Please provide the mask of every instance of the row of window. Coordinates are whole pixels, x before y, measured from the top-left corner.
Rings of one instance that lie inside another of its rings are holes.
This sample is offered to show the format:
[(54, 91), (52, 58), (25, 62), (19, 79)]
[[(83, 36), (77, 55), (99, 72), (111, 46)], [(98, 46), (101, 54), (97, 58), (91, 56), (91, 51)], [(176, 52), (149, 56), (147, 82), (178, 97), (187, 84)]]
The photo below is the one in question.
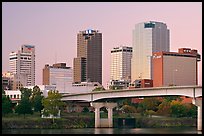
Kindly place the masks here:
[(10, 97), (8, 98), (15, 99), (20, 99), (21, 98), (20, 94), (16, 94), (18, 95), (14, 94), (14, 95), (6, 95)]

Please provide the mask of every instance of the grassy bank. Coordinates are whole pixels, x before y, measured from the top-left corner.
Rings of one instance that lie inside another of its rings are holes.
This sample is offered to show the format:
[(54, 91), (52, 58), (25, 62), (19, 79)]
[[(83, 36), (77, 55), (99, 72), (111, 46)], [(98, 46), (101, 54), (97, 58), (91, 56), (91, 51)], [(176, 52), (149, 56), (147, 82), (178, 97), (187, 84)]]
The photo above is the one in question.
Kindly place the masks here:
[[(53, 124), (52, 119), (47, 119), (41, 118), (39, 113), (35, 113), (32, 115), (27, 115), (26, 114), (25, 119), (23, 115), (14, 114), (10, 114), (2, 117), (2, 129), (12, 129), (33, 128), (44, 129), (49, 128), (93, 128), (95, 119), (94, 118), (94, 113), (62, 113), (61, 118), (55, 119), (55, 121)], [(118, 115), (114, 114), (113, 117), (113, 123), (114, 127), (117, 127), (117, 118), (135, 118), (136, 124), (135, 128), (146, 128), (167, 127), (195, 127), (196, 125), (196, 119), (194, 118), (181, 118), (161, 117), (154, 116), (152, 117), (144, 117), (139, 114), (122, 114)], [(107, 114), (104, 113), (100, 116), (104, 117), (107, 117)]]

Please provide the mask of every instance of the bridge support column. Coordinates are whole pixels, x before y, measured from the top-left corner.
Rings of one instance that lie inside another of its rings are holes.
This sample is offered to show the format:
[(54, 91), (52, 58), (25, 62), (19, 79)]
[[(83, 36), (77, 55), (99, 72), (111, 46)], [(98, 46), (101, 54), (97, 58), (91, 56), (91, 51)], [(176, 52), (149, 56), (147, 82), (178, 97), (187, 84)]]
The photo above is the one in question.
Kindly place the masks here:
[(101, 102), (97, 102), (93, 103), (92, 101), (91, 106), (93, 106), (95, 109), (95, 128), (103, 127), (101, 125), (100, 113), (100, 109), (101, 107), (105, 107), (108, 108), (108, 123), (106, 124), (109, 124), (105, 127), (113, 127), (113, 121), (112, 112), (113, 108), (117, 106), (117, 103), (113, 103)]
[(113, 108), (117, 106), (117, 103), (107, 103), (108, 113), (108, 121), (109, 127), (113, 127), (113, 121), (112, 112)]
[(195, 106), (196, 105), (198, 110), (197, 111), (197, 130), (201, 130), (202, 132), (202, 99), (193, 99), (192, 102)]
[(104, 104), (102, 103), (93, 103), (92, 101), (91, 106), (93, 106), (95, 109), (95, 128), (99, 128), (101, 126), (100, 123), (100, 108), (104, 106)]

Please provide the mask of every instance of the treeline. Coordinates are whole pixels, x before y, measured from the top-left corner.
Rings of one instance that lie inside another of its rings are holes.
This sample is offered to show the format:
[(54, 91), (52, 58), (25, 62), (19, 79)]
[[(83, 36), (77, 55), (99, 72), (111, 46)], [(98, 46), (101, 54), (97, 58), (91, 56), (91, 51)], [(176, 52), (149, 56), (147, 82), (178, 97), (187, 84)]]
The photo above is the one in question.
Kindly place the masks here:
[(133, 103), (128, 99), (122, 101), (119, 107), (120, 107), (119, 110), (125, 113), (142, 113), (140, 114), (144, 116), (161, 115), (175, 117), (190, 117), (194, 118), (197, 117), (197, 107), (191, 103), (182, 103), (182, 98), (181, 98), (178, 96), (169, 96), (167, 97), (159, 97), (161, 98), (155, 97), (148, 97), (144, 98), (141, 102), (137, 103)]
[[(5, 92), (2, 88), (2, 116), (3, 116), (10, 113), (14, 113), (23, 114), (25, 119), (25, 115), (28, 114), (32, 114), (35, 112), (39, 112), (46, 116), (52, 115), (55, 116), (57, 115), (59, 110), (64, 106), (64, 104), (61, 100), (62, 95), (55, 90), (51, 90), (48, 92), (48, 96), (46, 98), (43, 96), (41, 91), (39, 87), (38, 86), (34, 86), (33, 89), (23, 88), (20, 89), (21, 93), (21, 99), (17, 105), (13, 105), (11, 100), (8, 95), (7, 97), (5, 94)], [(43, 109), (43, 114), (42, 112)]]

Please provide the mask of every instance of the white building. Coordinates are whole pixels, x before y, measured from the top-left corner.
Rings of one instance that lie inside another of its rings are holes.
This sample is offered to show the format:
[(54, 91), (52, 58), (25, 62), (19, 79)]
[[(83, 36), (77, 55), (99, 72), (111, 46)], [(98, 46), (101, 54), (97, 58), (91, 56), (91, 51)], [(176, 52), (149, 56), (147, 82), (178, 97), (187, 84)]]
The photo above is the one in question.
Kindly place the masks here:
[(45, 65), (44, 69), (43, 70), (43, 85), (56, 85), (56, 90), (57, 90), (61, 93), (65, 93), (65, 91), (69, 89), (70, 86), (72, 86), (73, 78), (73, 69), (70, 67), (66, 67), (66, 63), (55, 63), (57, 64), (53, 64), (53, 66)]
[(111, 50), (111, 70), (110, 75), (111, 75), (110, 79), (113, 80), (129, 80), (131, 75), (131, 65), (132, 51), (132, 47), (122, 46), (118, 47), (116, 47)]
[(151, 63), (152, 54), (153, 52), (166, 51), (168, 52), (170, 48), (169, 33), (169, 29), (167, 29), (167, 25), (166, 24), (161, 22), (149, 21), (150, 22), (145, 22), (139, 23), (135, 25), (135, 29), (133, 31), (133, 50), (131, 68), (131, 82), (135, 81), (137, 79), (152, 79), (152, 61)]
[[(14, 75), (15, 76), (14, 81), (15, 83), (15, 79), (19, 81), (17, 81), (17, 84), (21, 84), (20, 87), (23, 85), (23, 86), (30, 85), (35, 85), (35, 46), (31, 45), (22, 45), (20, 50), (19, 50), (15, 52), (11, 52), (9, 55), (9, 60), (10, 70)], [(18, 87), (15, 89), (19, 89)]]
[(21, 98), (21, 91), (19, 90), (3, 90), (5, 91), (5, 95), (8, 96), (9, 96), (9, 98), (13, 101), (22, 99)]

